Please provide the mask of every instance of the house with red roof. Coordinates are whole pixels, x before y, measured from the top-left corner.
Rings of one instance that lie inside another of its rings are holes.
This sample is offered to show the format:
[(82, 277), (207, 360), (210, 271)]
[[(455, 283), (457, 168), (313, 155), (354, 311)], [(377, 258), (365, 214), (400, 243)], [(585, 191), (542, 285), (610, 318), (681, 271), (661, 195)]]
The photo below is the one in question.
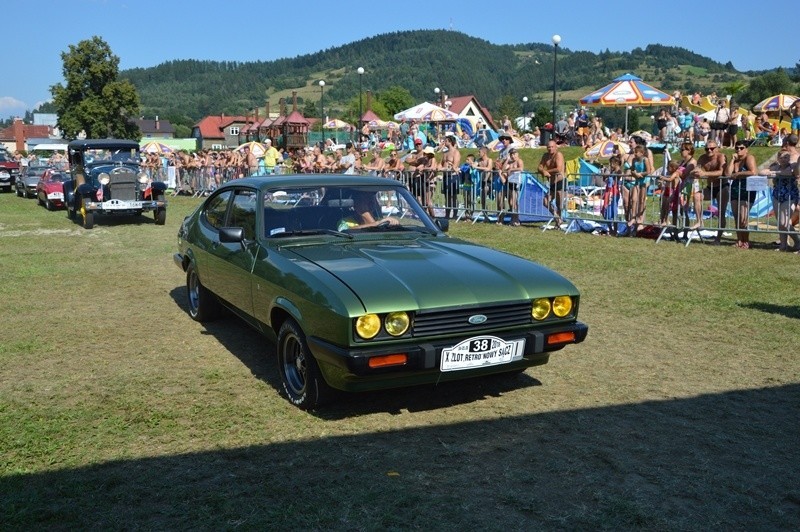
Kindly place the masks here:
[(467, 95), (456, 97), (447, 97), (451, 103), (448, 109), (452, 112), (457, 113), (460, 117), (471, 118), (475, 121), (480, 120), (490, 128), (496, 130), (497, 126), (494, 124), (492, 116), (489, 110), (481, 105), (473, 95)]
[(27, 143), (28, 139), (41, 138), (47, 138), (53, 135), (53, 127), (46, 125), (39, 125), (25, 124), (21, 118), (16, 118), (11, 126), (0, 130), (0, 143), (7, 149), (12, 152), (17, 151), (26, 151), (30, 149)]
[(206, 116), (193, 126), (191, 136), (198, 140), (199, 149), (217, 149), (236, 148), (240, 143), (240, 134), (245, 127), (249, 127), (252, 122), (252, 118), (241, 116), (229, 116), (223, 114), (217, 115)]

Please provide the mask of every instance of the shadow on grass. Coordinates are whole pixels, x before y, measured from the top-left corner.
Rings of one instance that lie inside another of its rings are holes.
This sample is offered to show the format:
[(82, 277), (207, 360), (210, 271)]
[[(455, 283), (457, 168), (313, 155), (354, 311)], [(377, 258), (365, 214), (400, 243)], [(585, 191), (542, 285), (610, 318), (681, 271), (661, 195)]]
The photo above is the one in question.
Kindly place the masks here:
[[(395, 414), (433, 410), (464, 403), (474, 402), (526, 387), (541, 385), (541, 382), (525, 373), (514, 375), (498, 375), (457, 382), (450, 382), (434, 385), (357, 393), (340, 393), (335, 403), (310, 414), (322, 419), (335, 420), (382, 412)], [(204, 323), (204, 334), (212, 335), (227, 350), (244, 364), (255, 377), (270, 385), (279, 396), (283, 394), (276, 358), (275, 345), (257, 331), (235, 316), (230, 314), (218, 320)], [(169, 293), (178, 306), (188, 313), (188, 302), (185, 288), (177, 287)]]
[(0, 477), (0, 523), (3, 529), (279, 529), (591, 529), (795, 529), (800, 519), (800, 487), (796, 484), (800, 466), (798, 413), (800, 384), (781, 387), (714, 394), (683, 399), (506, 417), (499, 411), (494, 419), (417, 427), (412, 413), (402, 422), (410, 428), (227, 449), (188, 454), (125, 460), (74, 469)]
[(766, 313), (779, 315), (793, 319), (800, 319), (800, 306), (782, 305), (778, 305), (769, 303), (753, 302), (754, 303), (740, 304), (739, 306), (750, 309), (761, 311)]

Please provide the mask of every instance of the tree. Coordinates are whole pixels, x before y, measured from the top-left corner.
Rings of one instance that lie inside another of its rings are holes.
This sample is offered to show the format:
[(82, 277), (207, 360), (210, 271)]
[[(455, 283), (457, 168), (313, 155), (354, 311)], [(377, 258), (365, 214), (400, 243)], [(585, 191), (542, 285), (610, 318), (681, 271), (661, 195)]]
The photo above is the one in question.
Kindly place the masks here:
[(521, 104), (519, 100), (511, 95), (503, 95), (500, 101), (498, 109), (498, 117), (507, 116), (513, 121), (514, 118), (521, 115)]
[(119, 58), (113, 54), (107, 43), (97, 36), (74, 45), (69, 45), (69, 52), (62, 52), (63, 72), (66, 86), (59, 83), (50, 87), (55, 110), (58, 115), (58, 126), (67, 138), (75, 138), (82, 130), (90, 138), (111, 137), (138, 140), (141, 134), (137, 126), (128, 119), (139, 115), (140, 109), (139, 95), (130, 80), (118, 80), (119, 68)]
[(416, 103), (410, 92), (404, 87), (394, 85), (380, 92), (377, 96), (376, 100), (382, 104), (388, 115), (392, 116), (397, 113), (411, 107)]
[(749, 86), (742, 94), (741, 101), (751, 104), (755, 104), (768, 97), (776, 94), (785, 93), (792, 94), (796, 87), (787, 74), (783, 69), (780, 68), (774, 71), (766, 73), (751, 80)]

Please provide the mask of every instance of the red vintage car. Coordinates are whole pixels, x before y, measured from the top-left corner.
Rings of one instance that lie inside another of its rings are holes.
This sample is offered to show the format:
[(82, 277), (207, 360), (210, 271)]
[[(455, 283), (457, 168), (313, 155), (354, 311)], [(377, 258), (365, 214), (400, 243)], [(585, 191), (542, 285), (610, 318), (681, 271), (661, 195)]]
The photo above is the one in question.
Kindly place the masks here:
[(53, 210), (65, 207), (64, 198), (64, 191), (63, 182), (69, 179), (69, 174), (57, 169), (52, 168), (45, 171), (37, 185), (37, 196), (39, 204), (45, 206), (49, 210)]

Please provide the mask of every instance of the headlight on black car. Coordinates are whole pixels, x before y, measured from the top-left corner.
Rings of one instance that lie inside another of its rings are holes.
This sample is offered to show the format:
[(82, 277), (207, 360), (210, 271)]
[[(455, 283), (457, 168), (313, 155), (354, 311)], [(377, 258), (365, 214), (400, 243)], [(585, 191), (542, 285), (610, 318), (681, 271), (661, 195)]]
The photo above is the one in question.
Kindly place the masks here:
[(148, 177), (146, 173), (142, 172), (140, 172), (137, 177), (140, 184), (146, 184), (148, 181)]
[(98, 179), (101, 185), (108, 185), (110, 181), (110, 177), (108, 173), (103, 172), (99, 174)]

